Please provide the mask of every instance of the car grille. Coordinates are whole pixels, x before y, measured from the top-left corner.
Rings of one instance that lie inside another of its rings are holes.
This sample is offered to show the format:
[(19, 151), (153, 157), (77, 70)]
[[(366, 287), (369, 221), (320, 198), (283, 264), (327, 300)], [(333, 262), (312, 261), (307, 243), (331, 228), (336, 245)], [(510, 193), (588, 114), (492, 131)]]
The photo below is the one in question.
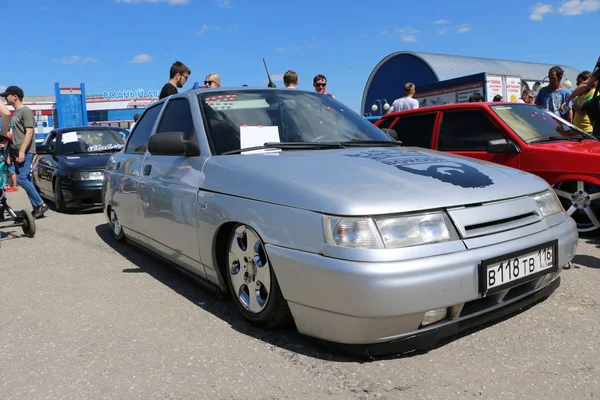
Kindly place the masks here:
[(529, 197), (520, 198), (453, 208), (446, 210), (453, 221), (463, 239), (467, 239), (490, 235), (520, 228), (526, 226), (534, 224), (541, 221), (536, 202), (533, 198)]

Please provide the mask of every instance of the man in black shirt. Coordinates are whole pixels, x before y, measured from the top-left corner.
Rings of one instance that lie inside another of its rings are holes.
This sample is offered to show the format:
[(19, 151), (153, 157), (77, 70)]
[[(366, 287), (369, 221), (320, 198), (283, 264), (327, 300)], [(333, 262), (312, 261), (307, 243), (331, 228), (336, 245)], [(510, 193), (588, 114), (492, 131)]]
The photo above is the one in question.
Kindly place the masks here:
[(186, 65), (179, 61), (174, 62), (170, 69), (170, 78), (168, 82), (164, 85), (159, 95), (159, 99), (178, 93), (178, 88), (182, 88), (191, 73), (190, 69)]

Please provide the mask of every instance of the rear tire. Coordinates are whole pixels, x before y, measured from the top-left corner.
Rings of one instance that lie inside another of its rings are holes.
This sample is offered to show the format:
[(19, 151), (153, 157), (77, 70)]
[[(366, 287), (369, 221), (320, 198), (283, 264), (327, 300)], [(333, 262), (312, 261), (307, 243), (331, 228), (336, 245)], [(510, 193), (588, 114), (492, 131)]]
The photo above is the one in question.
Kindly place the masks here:
[(36, 225), (35, 220), (31, 211), (25, 209), (21, 211), (23, 215), (23, 222), (22, 228), (23, 232), (27, 237), (32, 238), (35, 236), (36, 230)]
[(117, 241), (121, 241), (125, 240), (125, 235), (123, 229), (113, 208), (109, 208), (109, 224), (114, 237)]

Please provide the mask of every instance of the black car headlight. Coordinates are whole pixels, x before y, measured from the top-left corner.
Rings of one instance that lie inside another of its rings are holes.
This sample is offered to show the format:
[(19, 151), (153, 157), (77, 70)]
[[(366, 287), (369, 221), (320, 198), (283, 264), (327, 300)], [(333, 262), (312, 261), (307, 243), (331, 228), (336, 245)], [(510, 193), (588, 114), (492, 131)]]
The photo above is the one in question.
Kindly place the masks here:
[(98, 180), (102, 180), (104, 175), (105, 174), (101, 171), (73, 171), (68, 174), (70, 179), (80, 181)]

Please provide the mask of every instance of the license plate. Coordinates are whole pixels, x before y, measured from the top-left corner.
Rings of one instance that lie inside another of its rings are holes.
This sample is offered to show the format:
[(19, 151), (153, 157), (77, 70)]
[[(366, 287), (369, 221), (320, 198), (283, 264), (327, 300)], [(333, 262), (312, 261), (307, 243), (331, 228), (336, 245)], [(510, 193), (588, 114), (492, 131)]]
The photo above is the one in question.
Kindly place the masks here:
[(480, 290), (485, 295), (489, 295), (508, 288), (525, 282), (550, 272), (558, 272), (557, 241), (552, 241), (541, 245), (491, 259), (483, 261), (480, 267)]

